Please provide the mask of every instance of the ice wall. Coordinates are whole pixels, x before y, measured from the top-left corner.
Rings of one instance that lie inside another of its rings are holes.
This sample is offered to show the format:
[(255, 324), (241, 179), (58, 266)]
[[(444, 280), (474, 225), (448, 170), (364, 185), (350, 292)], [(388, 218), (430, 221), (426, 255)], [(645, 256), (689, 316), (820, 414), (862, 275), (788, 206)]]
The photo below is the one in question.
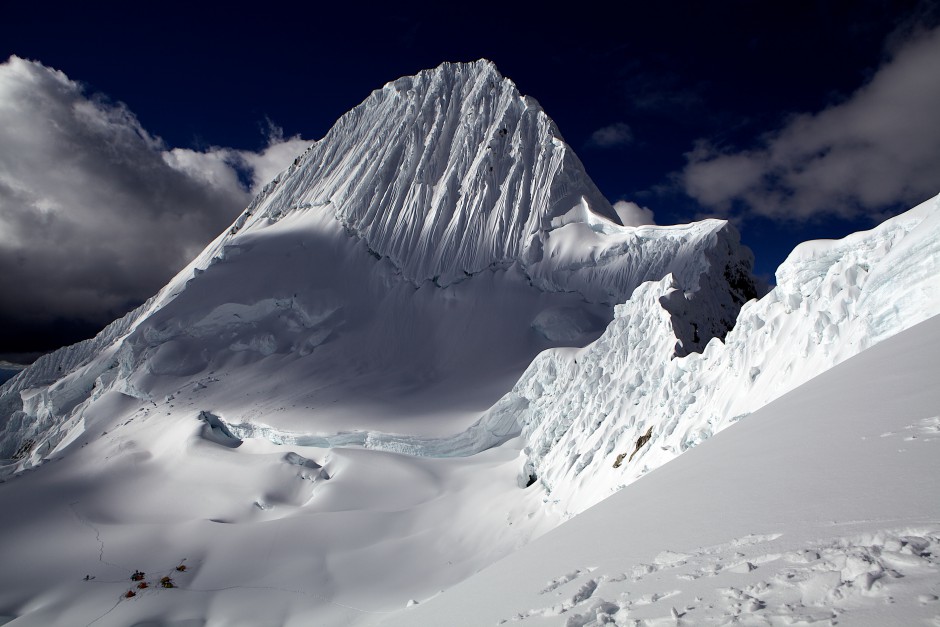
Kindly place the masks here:
[[(940, 200), (939, 196), (867, 232), (856, 233), (839, 241), (810, 241), (797, 247), (777, 272), (777, 287), (762, 299), (746, 303), (726, 340), (712, 339), (703, 353), (671, 358), (676, 338), (668, 310), (678, 293), (673, 276), (640, 286), (629, 301), (617, 307), (614, 321), (597, 341), (581, 350), (563, 349), (548, 350), (537, 358), (515, 386), (482, 420), (502, 425), (513, 416), (526, 443), (521, 484), (536, 476), (548, 500), (574, 515), (801, 384), (876, 343), (940, 312)], [(638, 440), (652, 427), (652, 436), (629, 461)]]

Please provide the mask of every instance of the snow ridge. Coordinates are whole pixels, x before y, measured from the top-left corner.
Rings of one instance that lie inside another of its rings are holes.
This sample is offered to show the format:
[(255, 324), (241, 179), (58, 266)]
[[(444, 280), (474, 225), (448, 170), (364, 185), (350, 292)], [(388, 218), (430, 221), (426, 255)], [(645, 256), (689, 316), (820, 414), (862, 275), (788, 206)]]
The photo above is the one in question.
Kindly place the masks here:
[(532, 283), (544, 291), (564, 291), (580, 293), (587, 301), (614, 305), (626, 301), (642, 283), (672, 275), (679, 289), (674, 298), (665, 304), (671, 315), (678, 340), (676, 351), (679, 356), (701, 350), (711, 338), (724, 336), (733, 326), (741, 305), (759, 295), (751, 273), (754, 257), (749, 249), (741, 245), (738, 232), (727, 221), (710, 219), (686, 225), (621, 227), (593, 217), (583, 204), (552, 223), (552, 228), (544, 237), (545, 254), (542, 260), (524, 267)]
[(117, 342), (128, 334), (153, 304), (153, 298), (111, 323), (94, 337), (43, 355), (34, 363), (0, 386), (0, 418), (7, 417), (0, 425), (0, 460), (13, 460), (23, 463), (36, 463), (66, 436), (66, 430), (61, 428), (61, 417), (70, 414), (74, 407), (89, 397), (100, 376), (116, 365), (101, 356), (112, 353)]
[[(578, 513), (806, 381), (888, 337), (940, 313), (940, 196), (873, 229), (836, 241), (807, 242), (796, 249), (777, 272), (777, 287), (761, 300), (744, 304), (734, 328), (723, 341), (714, 338), (703, 352), (669, 360), (676, 338), (668, 310), (678, 295), (674, 276), (640, 286), (629, 301), (616, 307), (615, 319), (597, 341), (583, 349), (555, 349), (544, 352), (534, 361), (512, 391), (491, 408), (483, 420), (501, 424), (515, 416), (526, 442), (523, 480), (536, 475), (550, 500), (570, 514)], [(652, 439), (637, 447), (638, 440), (652, 427)]]

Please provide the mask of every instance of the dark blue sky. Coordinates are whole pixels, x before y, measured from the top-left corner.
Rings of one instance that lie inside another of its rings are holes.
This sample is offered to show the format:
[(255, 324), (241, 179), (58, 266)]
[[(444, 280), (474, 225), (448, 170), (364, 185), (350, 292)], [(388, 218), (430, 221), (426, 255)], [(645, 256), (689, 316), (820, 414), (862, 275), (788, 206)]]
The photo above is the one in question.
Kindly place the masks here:
[[(757, 256), (756, 272), (769, 276), (795, 244), (806, 239), (842, 236), (907, 207), (922, 189), (855, 211), (849, 198), (840, 210), (794, 212), (781, 203), (752, 211), (747, 200), (767, 195), (694, 193), (683, 177), (693, 149), (707, 145), (710, 157), (760, 150), (799, 113), (815, 114), (850, 100), (911, 39), (939, 23), (934, 2), (855, 1), (835, 2), (604, 3), (607, 9), (576, 2), (559, 11), (532, 3), (459, 3), (448, 8), (386, 3), (374, 7), (315, 3), (268, 3), (259, 7), (208, 8), (201, 3), (114, 3), (4, 4), (0, 28), (0, 58), (16, 55), (41, 62), (84, 84), (86, 93), (125, 103), (143, 128), (172, 147), (203, 149), (212, 145), (256, 151), (264, 147), (267, 119), (284, 129), (284, 135), (320, 139), (336, 119), (386, 82), (450, 60), (490, 59), (527, 94), (537, 98), (582, 159), (589, 174), (612, 202), (624, 199), (652, 208), (660, 225), (712, 215), (732, 218)], [(605, 145), (595, 133), (604, 128), (622, 131)]]

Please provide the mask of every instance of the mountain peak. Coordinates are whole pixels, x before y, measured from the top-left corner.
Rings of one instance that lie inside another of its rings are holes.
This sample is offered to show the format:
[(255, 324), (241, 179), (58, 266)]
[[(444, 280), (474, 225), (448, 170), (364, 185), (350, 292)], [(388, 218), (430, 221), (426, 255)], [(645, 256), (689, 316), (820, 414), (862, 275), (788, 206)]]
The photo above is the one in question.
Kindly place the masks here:
[(388, 83), (340, 119), (323, 140), (314, 145), (257, 200), (241, 222), (248, 229), (260, 228), (289, 214), (316, 207), (327, 209), (348, 231), (363, 240), (374, 254), (387, 259), (415, 284), (430, 280), (446, 285), (489, 268), (508, 265), (530, 256), (553, 219), (583, 202), (593, 213), (615, 224), (620, 223), (610, 205), (584, 171), (583, 166), (558, 133), (557, 127), (533, 99), (522, 96), (511, 81), (502, 77), (492, 62), (484, 60), (469, 63), (451, 63)]
[(401, 77), (386, 84), (384, 88), (391, 88), (401, 90), (410, 89), (415, 83), (427, 80), (447, 80), (452, 81), (457, 80), (474, 81), (478, 80), (491, 81), (495, 84), (506, 84), (516, 90), (515, 84), (500, 73), (494, 62), (487, 59), (482, 58), (475, 61), (463, 62), (443, 62), (438, 67), (422, 70), (412, 76)]

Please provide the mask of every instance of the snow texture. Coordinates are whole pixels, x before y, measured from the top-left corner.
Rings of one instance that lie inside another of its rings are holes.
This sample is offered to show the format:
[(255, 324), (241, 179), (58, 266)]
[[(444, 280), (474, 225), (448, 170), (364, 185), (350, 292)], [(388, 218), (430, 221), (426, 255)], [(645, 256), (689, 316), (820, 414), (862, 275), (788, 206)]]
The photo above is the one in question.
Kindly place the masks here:
[(940, 619), (940, 502), (935, 497), (940, 489), (940, 389), (935, 383), (940, 363), (940, 317), (935, 316), (808, 381), (724, 432), (474, 576), (409, 611), (391, 614), (378, 623), (384, 626), (477, 625), (567, 626), (843, 624), (847, 625), (934, 624)]

